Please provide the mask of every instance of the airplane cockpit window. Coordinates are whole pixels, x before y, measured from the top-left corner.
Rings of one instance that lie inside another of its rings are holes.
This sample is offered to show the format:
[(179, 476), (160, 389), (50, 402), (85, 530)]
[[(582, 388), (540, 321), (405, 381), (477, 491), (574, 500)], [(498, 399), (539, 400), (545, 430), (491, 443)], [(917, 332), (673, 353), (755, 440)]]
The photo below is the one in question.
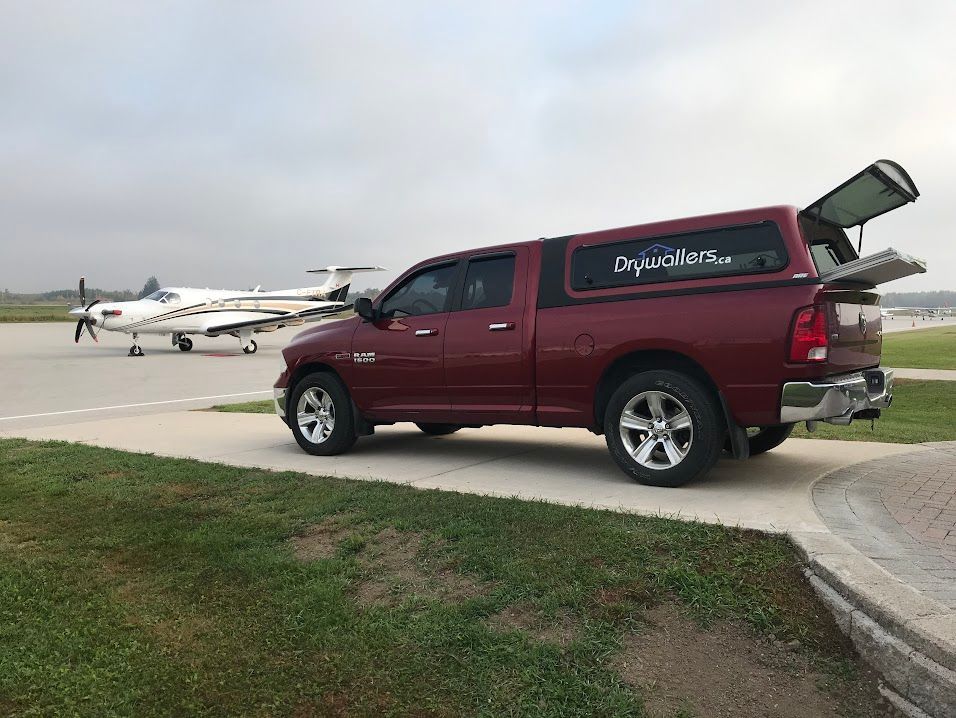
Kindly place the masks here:
[(158, 290), (143, 298), (146, 299), (156, 301), (161, 301), (162, 299), (167, 293), (165, 290)]
[(166, 303), (172, 305), (179, 305), (181, 302), (181, 298), (179, 294), (172, 292), (168, 292), (161, 302)]

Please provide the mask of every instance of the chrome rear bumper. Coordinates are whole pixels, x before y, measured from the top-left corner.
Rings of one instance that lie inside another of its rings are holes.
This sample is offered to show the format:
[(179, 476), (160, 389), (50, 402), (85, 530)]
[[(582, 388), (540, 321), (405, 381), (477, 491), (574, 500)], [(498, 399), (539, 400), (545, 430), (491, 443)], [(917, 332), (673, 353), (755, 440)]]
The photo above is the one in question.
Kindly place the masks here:
[(848, 424), (857, 412), (869, 409), (885, 409), (891, 405), (894, 374), (892, 369), (874, 369), (852, 374), (828, 378), (815, 382), (788, 382), (784, 384), (781, 402), (780, 423), (792, 423), (802, 421), (826, 421), (837, 424)]
[(286, 410), (285, 406), (286, 398), (286, 388), (273, 388), (274, 396), (274, 402), (277, 415), (285, 421), (286, 416)]

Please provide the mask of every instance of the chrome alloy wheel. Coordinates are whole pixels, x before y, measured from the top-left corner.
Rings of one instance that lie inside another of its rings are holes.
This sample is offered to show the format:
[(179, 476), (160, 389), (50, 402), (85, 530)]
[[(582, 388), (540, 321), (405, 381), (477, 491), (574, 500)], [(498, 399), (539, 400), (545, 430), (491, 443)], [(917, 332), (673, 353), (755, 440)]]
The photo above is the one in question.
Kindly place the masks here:
[(620, 435), (627, 453), (641, 466), (649, 469), (660, 470), (672, 468), (685, 459), (693, 440), (693, 427), (690, 415), (682, 403), (670, 394), (660, 391), (647, 391), (634, 396), (625, 406), (620, 417)]
[(297, 409), (297, 421), (303, 436), (312, 443), (320, 444), (326, 441), (333, 432), (335, 424), (335, 409), (330, 395), (322, 389), (317, 387), (312, 387), (305, 391), (298, 400)]

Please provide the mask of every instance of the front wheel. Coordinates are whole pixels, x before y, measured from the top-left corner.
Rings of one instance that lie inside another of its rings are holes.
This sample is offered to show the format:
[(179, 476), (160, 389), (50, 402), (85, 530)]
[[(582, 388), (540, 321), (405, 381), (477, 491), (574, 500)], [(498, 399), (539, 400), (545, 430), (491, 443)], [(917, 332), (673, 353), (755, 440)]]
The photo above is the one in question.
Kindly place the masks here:
[(430, 435), (437, 436), (448, 435), (456, 432), (462, 428), (462, 426), (457, 424), (441, 423), (416, 423), (416, 426), (423, 432)]
[(716, 401), (711, 391), (694, 378), (674, 371), (656, 370), (637, 374), (621, 384), (611, 397), (605, 414), (604, 431), (607, 444), (612, 457), (624, 472), (642, 484), (665, 487), (677, 487), (706, 473), (718, 459), (726, 429)]
[(193, 341), (186, 337), (182, 337), (178, 343), (178, 347), (181, 351), (186, 352), (193, 350)]
[(243, 346), (243, 352), (247, 354), (252, 354), (256, 353), (257, 349), (257, 343), (252, 339), (247, 346)]
[(333, 455), (345, 452), (355, 443), (357, 437), (354, 427), (352, 404), (346, 388), (334, 374), (318, 372), (308, 375), (296, 384), (287, 406), (289, 425), (299, 446), (308, 453), (315, 455)]

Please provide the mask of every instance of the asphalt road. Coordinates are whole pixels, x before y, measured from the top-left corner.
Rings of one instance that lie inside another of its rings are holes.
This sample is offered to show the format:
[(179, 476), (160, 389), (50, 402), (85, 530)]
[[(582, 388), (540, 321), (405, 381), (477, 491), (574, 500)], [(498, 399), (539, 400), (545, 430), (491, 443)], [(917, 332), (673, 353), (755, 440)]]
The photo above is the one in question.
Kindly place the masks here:
[(279, 350), (297, 334), (295, 329), (254, 336), (260, 348), (255, 355), (245, 355), (234, 337), (207, 338), (193, 337), (194, 349), (186, 354), (171, 345), (169, 337), (140, 336), (140, 343), (147, 355), (136, 359), (127, 355), (132, 340), (126, 335), (102, 331), (97, 345), (86, 336), (74, 345), (72, 323), (12, 323), (0, 325), (0, 429), (72, 423), (114, 416), (128, 416), (267, 398), (271, 396), (271, 387), (279, 373)]

